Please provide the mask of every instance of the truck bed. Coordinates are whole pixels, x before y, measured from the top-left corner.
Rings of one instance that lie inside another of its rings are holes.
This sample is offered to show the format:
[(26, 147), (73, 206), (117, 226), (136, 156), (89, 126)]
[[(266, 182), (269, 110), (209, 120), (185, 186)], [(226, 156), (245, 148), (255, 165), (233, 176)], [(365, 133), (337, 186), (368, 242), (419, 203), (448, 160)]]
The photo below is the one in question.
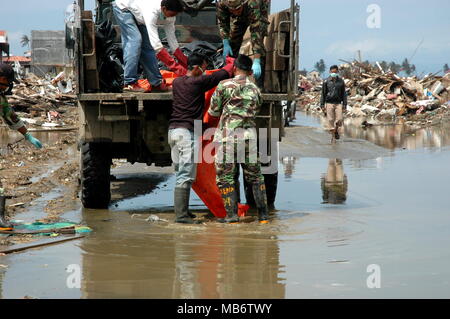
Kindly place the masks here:
[[(169, 93), (84, 93), (77, 96), (80, 101), (108, 101), (123, 100), (162, 101), (169, 101), (173, 99), (173, 95), (170, 91)], [(289, 94), (270, 94), (262, 93), (263, 100), (267, 102), (278, 101), (285, 101), (289, 100)]]

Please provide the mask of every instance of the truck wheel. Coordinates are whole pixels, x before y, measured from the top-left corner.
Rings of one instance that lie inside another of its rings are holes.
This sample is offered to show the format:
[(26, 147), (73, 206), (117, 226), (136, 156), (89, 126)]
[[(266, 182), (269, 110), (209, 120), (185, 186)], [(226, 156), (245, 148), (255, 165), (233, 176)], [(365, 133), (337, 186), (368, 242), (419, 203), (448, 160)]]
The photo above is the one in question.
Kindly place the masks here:
[(108, 144), (87, 143), (83, 143), (81, 147), (81, 196), (82, 203), (85, 208), (94, 209), (104, 209), (108, 208), (111, 198), (110, 185), (111, 156)]
[[(275, 203), (277, 191), (278, 179), (278, 173), (274, 173), (276, 174), (265, 174), (264, 177), (265, 181), (267, 198), (269, 209), (273, 210), (275, 207)], [(247, 203), (250, 206), (254, 208), (255, 207), (255, 203), (252, 188), (253, 187), (244, 180), (245, 188), (245, 192)]]

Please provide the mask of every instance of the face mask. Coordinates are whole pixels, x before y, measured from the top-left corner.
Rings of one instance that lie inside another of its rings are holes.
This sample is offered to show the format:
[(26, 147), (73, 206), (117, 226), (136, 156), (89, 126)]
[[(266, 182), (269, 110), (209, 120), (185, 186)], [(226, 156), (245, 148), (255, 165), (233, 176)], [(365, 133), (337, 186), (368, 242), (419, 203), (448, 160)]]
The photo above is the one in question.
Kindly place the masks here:
[(334, 78), (338, 77), (338, 73), (331, 73), (330, 76)]

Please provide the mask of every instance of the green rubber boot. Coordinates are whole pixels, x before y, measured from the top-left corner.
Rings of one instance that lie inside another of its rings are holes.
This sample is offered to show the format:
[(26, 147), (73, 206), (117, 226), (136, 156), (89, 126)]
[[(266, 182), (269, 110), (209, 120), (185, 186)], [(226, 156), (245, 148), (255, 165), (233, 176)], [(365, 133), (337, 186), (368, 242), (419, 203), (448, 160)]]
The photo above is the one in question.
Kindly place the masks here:
[(0, 198), (0, 228), (9, 228), (13, 226), (7, 221), (5, 216), (6, 210), (6, 197), (1, 195)]
[(240, 220), (238, 214), (238, 195), (235, 187), (230, 185), (226, 185), (226, 186), (219, 188), (224, 204), (227, 215), (225, 219), (220, 219), (219, 222), (232, 224), (235, 223), (239, 223)]
[(182, 188), (176, 187), (174, 191), (174, 205), (176, 217), (176, 223), (189, 224), (199, 224), (200, 222), (194, 220), (192, 217), (193, 215), (189, 211), (190, 188)]
[(256, 184), (252, 184), (254, 185), (252, 186), (255, 202), (257, 209), (259, 217), (259, 221), (261, 224), (265, 224), (269, 223), (269, 212), (268, 205), (267, 201), (266, 188), (264, 183), (260, 183)]

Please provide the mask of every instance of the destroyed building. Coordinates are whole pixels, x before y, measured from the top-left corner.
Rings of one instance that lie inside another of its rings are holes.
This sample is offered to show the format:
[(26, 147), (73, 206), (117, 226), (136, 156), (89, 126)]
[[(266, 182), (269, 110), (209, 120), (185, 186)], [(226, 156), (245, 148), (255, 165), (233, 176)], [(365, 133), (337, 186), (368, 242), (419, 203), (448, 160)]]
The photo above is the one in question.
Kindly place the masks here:
[(72, 74), (72, 61), (69, 55), (69, 51), (65, 48), (65, 31), (43, 31), (33, 30), (31, 33), (31, 49), (32, 53), (31, 72), (38, 76), (43, 77), (47, 74), (55, 75), (63, 71), (64, 71), (68, 74)]
[[(429, 74), (422, 78), (414, 76), (408, 77), (401, 77), (390, 70), (385, 70), (378, 64), (372, 65), (355, 61), (340, 66), (340, 72), (346, 84), (349, 98), (348, 112), (347, 116), (358, 117), (373, 117), (379, 120), (403, 117), (416, 120), (443, 113), (450, 108), (450, 73), (440, 77), (436, 74)], [(300, 75), (299, 85), (307, 89), (299, 99), (300, 106), (304, 107), (307, 111), (320, 112), (320, 104), (322, 81), (317, 82)]]

